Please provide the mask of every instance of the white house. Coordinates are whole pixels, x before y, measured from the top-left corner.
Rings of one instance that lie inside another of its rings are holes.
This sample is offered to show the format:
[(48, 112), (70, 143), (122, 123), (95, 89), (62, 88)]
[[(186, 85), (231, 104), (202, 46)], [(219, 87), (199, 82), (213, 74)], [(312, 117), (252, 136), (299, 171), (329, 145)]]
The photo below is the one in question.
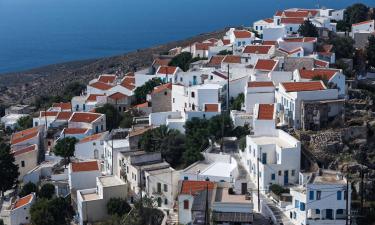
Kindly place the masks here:
[(245, 151), (240, 153), (243, 165), (250, 174), (251, 179), (257, 182), (259, 176), (259, 185), (261, 190), (267, 190), (271, 184), (286, 185), (292, 184), (298, 182), (298, 175), (300, 168), (300, 156), (301, 158), (300, 142), (292, 136), (281, 130), (275, 128), (276, 118), (276, 106), (273, 104), (257, 104), (254, 109), (254, 122), (253, 126), (254, 134), (246, 136), (246, 147)]
[(326, 79), (328, 83), (332, 83), (336, 86), (331, 88), (337, 88), (339, 92), (339, 97), (344, 98), (346, 93), (345, 76), (342, 72), (342, 70), (332, 69), (315, 68), (311, 70), (301, 69), (303, 70), (295, 70), (293, 73), (293, 80), (298, 82), (303, 81), (310, 81), (314, 78), (319, 78), (323, 80)]
[(314, 225), (345, 225), (347, 216), (346, 203), (348, 200), (348, 212), (350, 212), (351, 200), (351, 185), (348, 186), (348, 196), (347, 193), (347, 182), (345, 177), (340, 173), (336, 171), (322, 170), (315, 173), (300, 173), (300, 185), (290, 189), (290, 194), (292, 197), (292, 202), (285, 207), (284, 214), (296, 225), (305, 225), (309, 224)]
[(181, 70), (180, 68), (172, 66), (160, 66), (155, 73), (156, 77), (159, 77), (164, 83), (171, 82), (175, 82), (176, 78), (176, 76)]
[(83, 189), (87, 189), (96, 187), (96, 178), (100, 176), (101, 176), (101, 172), (99, 164), (99, 162), (95, 160), (96, 161), (91, 161), (73, 162), (69, 165), (68, 170), (69, 181), (69, 185), (71, 192), (75, 192), (75, 191)]
[(237, 50), (241, 49), (247, 45), (250, 45), (255, 39), (255, 34), (251, 33), (250, 31), (244, 30), (237, 30), (234, 28), (230, 28), (228, 32), (227, 31), (227, 36), (230, 41), (231, 44), (233, 44), (234, 48)]
[(88, 112), (74, 112), (68, 122), (68, 128), (84, 128), (89, 129), (91, 134), (94, 134), (106, 131), (106, 119), (104, 114)]
[(79, 190), (77, 192), (77, 214), (80, 225), (102, 221), (106, 220), (110, 217), (107, 212), (107, 205), (108, 201), (112, 198), (117, 198), (126, 199), (127, 195), (127, 188), (125, 182), (115, 176), (101, 176), (96, 178), (96, 186), (95, 188)]
[(373, 33), (375, 30), (375, 20), (367, 20), (369, 21), (364, 21), (359, 23), (353, 24), (352, 25), (352, 32), (353, 38), (355, 33)]
[(245, 62), (250, 64), (251, 65), (255, 65), (258, 59), (269, 59), (274, 55), (275, 51), (275, 46), (271, 45), (247, 45), (243, 50), (241, 56), (244, 60), (245, 58)]
[(3, 222), (8, 225), (12, 225), (29, 224), (30, 222), (30, 210), (31, 206), (35, 203), (36, 199), (36, 196), (34, 192), (30, 194), (16, 200), (9, 208), (4, 210), (4, 212), (9, 219), (9, 223), (6, 221)]
[(308, 55), (313, 53), (317, 42), (317, 38), (313, 37), (294, 37), (290, 38), (278, 39), (278, 44), (280, 48), (290, 52), (294, 50), (299, 48), (303, 48), (304, 54), (304, 55)]
[(248, 113), (252, 114), (255, 104), (270, 104), (275, 102), (275, 87), (273, 82), (271, 81), (250, 81), (252, 82), (248, 82), (247, 86), (245, 88), (244, 95), (244, 99), (245, 111)]
[(75, 158), (79, 159), (79, 160), (100, 159), (104, 159), (104, 140), (108, 133), (109, 132), (102, 132), (104, 133), (100, 133), (88, 136), (80, 140), (75, 146), (75, 150), (74, 154)]
[(105, 174), (118, 175), (121, 167), (119, 166), (122, 166), (118, 164), (119, 160), (119, 154), (122, 152), (130, 151), (129, 134), (129, 130), (127, 129), (115, 129), (117, 130), (112, 130), (110, 134), (105, 137), (104, 144), (104, 166), (103, 170)]
[(15, 160), (14, 164), (18, 165), (20, 175), (19, 173), (18, 180), (22, 181), (25, 175), (30, 171), (35, 168), (38, 164), (38, 146), (37, 144), (33, 144), (16, 150), (16, 151), (13, 150), (12, 152), (14, 156)]
[(18, 125), (18, 121), (20, 118), (28, 116), (28, 114), (8, 114), (2, 117), (1, 118), (1, 123), (4, 124), (4, 128), (6, 129), (8, 128), (12, 130), (14, 130)]
[(30, 145), (34, 145), (34, 144), (38, 145), (38, 148), (43, 148), (44, 146), (44, 139), (45, 127), (43, 126), (39, 126), (27, 129), (26, 129), (12, 134), (11, 139), (10, 141), (12, 150), (15, 150), (26, 147)]
[[(327, 89), (327, 88), (322, 81), (311, 81), (309, 82), (288, 82), (280, 83), (279, 87), (275, 94), (276, 102), (281, 105), (281, 109), (280, 118), (282, 124), (287, 124), (293, 127), (298, 129), (301, 125), (301, 101), (333, 100), (338, 99), (338, 89)], [(334, 116), (338, 114), (339, 109), (332, 108), (329, 113), (329, 116)]]
[(267, 19), (262, 19), (254, 22), (253, 25), (253, 29), (258, 32), (258, 34), (262, 35), (263, 34), (263, 30), (273, 25), (274, 21), (273, 22), (273, 18), (265, 18)]
[(287, 34), (294, 34), (298, 33), (298, 30), (300, 26), (304, 23), (305, 19), (306, 18), (300, 17), (282, 17), (280, 20), (280, 24), (284, 26)]

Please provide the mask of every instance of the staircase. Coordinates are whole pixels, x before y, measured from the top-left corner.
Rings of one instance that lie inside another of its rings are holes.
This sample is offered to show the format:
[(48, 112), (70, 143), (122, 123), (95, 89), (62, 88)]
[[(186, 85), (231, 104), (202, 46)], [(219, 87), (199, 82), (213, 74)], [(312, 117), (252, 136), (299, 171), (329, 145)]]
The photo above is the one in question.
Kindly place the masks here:
[(178, 214), (175, 212), (170, 212), (168, 216), (167, 215), (167, 219), (166, 224), (169, 225), (176, 225), (180, 224), (178, 222)]

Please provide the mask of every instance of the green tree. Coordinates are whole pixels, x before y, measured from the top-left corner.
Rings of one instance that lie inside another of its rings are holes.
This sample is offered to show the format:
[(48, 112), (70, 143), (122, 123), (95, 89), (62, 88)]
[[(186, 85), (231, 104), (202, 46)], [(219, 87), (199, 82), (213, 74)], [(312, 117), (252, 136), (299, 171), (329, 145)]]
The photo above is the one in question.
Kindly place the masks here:
[(70, 204), (69, 200), (62, 198), (54, 198), (49, 200), (44, 198), (39, 200), (30, 208), (31, 223), (34, 225), (52, 225), (50, 224), (59, 225), (66, 225), (70, 224), (70, 222), (73, 216), (73, 210)]
[(246, 136), (243, 136), (239, 141), (239, 148), (240, 148), (243, 153), (246, 147)]
[(183, 154), (183, 161), (188, 165), (197, 161), (203, 159), (203, 154), (202, 156), (201, 151), (205, 150), (208, 147), (209, 143), (208, 138), (209, 140), (210, 134), (208, 129), (209, 123), (209, 121), (205, 119), (193, 118), (192, 119), (192, 120), (186, 122), (184, 128), (185, 126), (186, 144), (186, 150)]
[(341, 21), (337, 21), (336, 29), (337, 31), (346, 32), (350, 31), (350, 26), (343, 20), (339, 20)]
[(24, 116), (20, 118), (17, 121), (18, 126), (18, 130), (24, 130), (32, 127), (33, 125), (33, 120), (31, 116)]
[(11, 154), (9, 145), (6, 144), (1, 142), (0, 145), (0, 181), (1, 179), (0, 186), (0, 197), (2, 197), (5, 191), (6, 191), (12, 188), (17, 182), (17, 181), (19, 174), (18, 170), (18, 166), (14, 164), (15, 160), (13, 154)]
[(159, 78), (153, 78), (145, 83), (144, 85), (138, 87), (134, 90), (134, 94), (136, 101), (136, 103), (144, 103), (146, 100), (147, 94), (151, 93), (154, 89), (154, 87), (158, 86), (162, 84), (162, 80)]
[(220, 52), (216, 55), (232, 55), (233, 53), (233, 51), (226, 50), (223, 50), (219, 51)]
[(78, 96), (81, 95), (82, 92), (86, 87), (87, 86), (79, 82), (75, 81), (70, 83), (64, 88), (63, 94), (62, 92), (62, 97), (64, 101), (70, 101), (74, 96)]
[(75, 146), (75, 145), (78, 141), (76, 138), (72, 137), (65, 137), (65, 138), (58, 140), (54, 148), (54, 151), (55, 155), (60, 156), (64, 158), (64, 160), (65, 162), (67, 158), (68, 159), (67, 163), (70, 163), (70, 157), (74, 156)]
[(233, 129), (233, 124), (231, 119), (229, 115), (227, 114), (221, 114), (213, 117), (209, 120), (208, 129), (209, 134), (211, 135), (217, 140), (221, 139), (222, 137), (231, 136), (231, 133)]
[(38, 193), (38, 197), (41, 198), (45, 198), (50, 199), (54, 196), (55, 192), (55, 187), (54, 185), (50, 183), (47, 183), (43, 185), (40, 189)]
[(242, 105), (244, 102), (244, 95), (245, 94), (241, 93), (234, 99), (232, 99), (231, 105), (231, 109), (234, 110), (239, 110), (237, 111), (241, 110), (242, 106)]
[(187, 71), (189, 68), (192, 61), (192, 54), (188, 52), (183, 52), (178, 55), (172, 58), (170, 62), (169, 61), (169, 66), (173, 66), (181, 68), (183, 71)]
[(122, 128), (131, 128), (133, 124), (133, 121), (134, 117), (138, 117), (143, 115), (144, 114), (140, 111), (134, 109), (130, 109), (122, 114), (122, 119), (119, 126)]
[(113, 215), (121, 216), (127, 213), (131, 210), (131, 206), (128, 204), (126, 200), (119, 198), (112, 198), (108, 201), (107, 206), (107, 210), (108, 214)]
[(307, 20), (299, 27), (298, 32), (301, 36), (306, 37), (318, 37), (318, 30), (314, 24), (309, 20)]
[(368, 38), (368, 46), (366, 50), (367, 56), (368, 66), (371, 67), (375, 68), (375, 36), (373, 35)]
[(119, 112), (116, 107), (111, 104), (107, 103), (102, 106), (95, 109), (95, 112), (103, 114), (105, 114), (106, 118), (106, 126), (107, 130), (111, 131), (113, 129), (118, 128), (121, 120), (122, 120), (122, 116)]
[(361, 3), (356, 3), (346, 8), (344, 15), (344, 20), (346, 24), (350, 27), (352, 24), (361, 22), (367, 20), (369, 15), (369, 8), (365, 5)]
[(19, 194), (20, 197), (23, 197), (30, 194), (34, 192), (35, 193), (37, 193), (38, 189), (38, 188), (34, 183), (30, 182), (29, 182), (25, 184), (22, 188)]
[(345, 58), (353, 58), (354, 52), (355, 50), (354, 45), (354, 41), (352, 38), (348, 37), (341, 37), (334, 35), (330, 38), (330, 39), (331, 44), (333, 45), (333, 49), (336, 55), (337, 60), (338, 59)]
[(155, 208), (155, 202), (151, 199), (147, 197), (144, 197), (142, 202), (140, 201), (135, 202), (133, 210), (128, 214), (130, 215), (125, 215), (122, 220), (121, 225), (158, 225), (162, 222), (164, 215), (161, 211)]

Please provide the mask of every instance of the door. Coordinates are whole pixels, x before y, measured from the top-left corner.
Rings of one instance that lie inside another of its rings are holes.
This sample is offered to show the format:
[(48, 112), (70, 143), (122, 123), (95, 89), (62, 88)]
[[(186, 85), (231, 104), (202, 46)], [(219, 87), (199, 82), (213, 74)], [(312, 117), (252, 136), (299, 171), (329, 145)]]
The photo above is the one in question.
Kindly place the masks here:
[(284, 173), (284, 185), (287, 185), (288, 183), (289, 175), (288, 174), (288, 170), (285, 170)]
[(241, 194), (243, 195), (247, 193), (247, 183), (242, 183), (241, 186)]
[(333, 217), (333, 210), (331, 209), (327, 209), (326, 212), (326, 219), (331, 219), (332, 221)]

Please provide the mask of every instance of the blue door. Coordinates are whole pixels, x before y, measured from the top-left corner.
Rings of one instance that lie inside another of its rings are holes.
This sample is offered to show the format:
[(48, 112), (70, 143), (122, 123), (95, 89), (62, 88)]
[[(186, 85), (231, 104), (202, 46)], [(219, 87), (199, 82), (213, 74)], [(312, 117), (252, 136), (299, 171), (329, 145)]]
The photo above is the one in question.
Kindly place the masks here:
[(327, 209), (326, 212), (326, 219), (331, 219), (332, 221), (333, 217), (333, 210), (331, 209)]
[(288, 179), (289, 175), (288, 174), (288, 170), (285, 170), (284, 173), (284, 185), (287, 185), (288, 183)]

